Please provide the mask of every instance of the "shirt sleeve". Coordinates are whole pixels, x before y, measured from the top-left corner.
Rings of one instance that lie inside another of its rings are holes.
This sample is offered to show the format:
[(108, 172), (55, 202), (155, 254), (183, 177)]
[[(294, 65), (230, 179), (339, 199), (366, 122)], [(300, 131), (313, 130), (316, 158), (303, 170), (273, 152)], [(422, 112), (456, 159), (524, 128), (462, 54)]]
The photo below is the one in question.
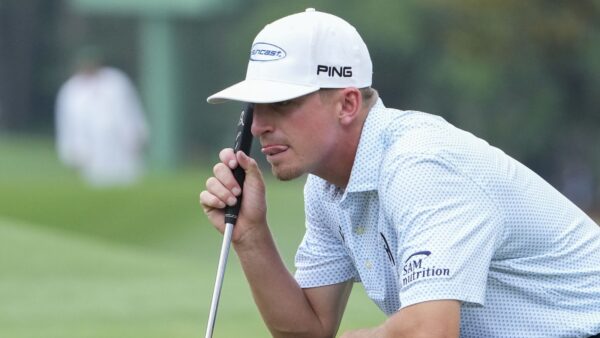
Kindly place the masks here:
[(308, 288), (335, 284), (353, 279), (358, 281), (358, 274), (349, 255), (339, 232), (334, 231), (328, 212), (323, 206), (323, 201), (319, 198), (318, 184), (309, 178), (304, 190), (305, 204), (306, 232), (296, 254), (295, 261), (296, 268), (295, 277), (301, 288)]
[(398, 231), (398, 274), (400, 291), (399, 296), (402, 308), (413, 304), (432, 300), (453, 299), (484, 306), (489, 267), (495, 250), (503, 234), (503, 219), (494, 202), (481, 186), (444, 159), (436, 156), (425, 157), (416, 156), (397, 162), (402, 163), (389, 178), (385, 192), (386, 209)]

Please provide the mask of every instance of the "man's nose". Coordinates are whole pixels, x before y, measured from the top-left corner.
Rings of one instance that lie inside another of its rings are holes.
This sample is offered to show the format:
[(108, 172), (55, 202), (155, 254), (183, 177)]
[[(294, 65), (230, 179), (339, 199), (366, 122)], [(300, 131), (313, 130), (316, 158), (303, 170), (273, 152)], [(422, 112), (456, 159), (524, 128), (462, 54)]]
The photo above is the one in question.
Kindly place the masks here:
[(267, 132), (272, 131), (272, 126), (269, 112), (267, 106), (262, 104), (255, 104), (254, 110), (253, 119), (251, 130), (253, 136), (257, 137)]

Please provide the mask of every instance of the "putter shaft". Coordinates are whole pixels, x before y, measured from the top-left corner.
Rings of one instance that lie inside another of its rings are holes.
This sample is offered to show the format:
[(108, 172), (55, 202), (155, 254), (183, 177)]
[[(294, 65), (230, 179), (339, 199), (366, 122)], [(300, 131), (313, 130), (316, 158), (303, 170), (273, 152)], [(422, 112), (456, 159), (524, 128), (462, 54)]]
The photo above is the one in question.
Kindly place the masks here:
[(220, 255), (216, 279), (213, 293), (209, 317), (205, 338), (212, 338), (220, 296), (221, 291), (230, 247), (232, 234), (234, 225), (231, 223), (227, 223), (225, 229)]

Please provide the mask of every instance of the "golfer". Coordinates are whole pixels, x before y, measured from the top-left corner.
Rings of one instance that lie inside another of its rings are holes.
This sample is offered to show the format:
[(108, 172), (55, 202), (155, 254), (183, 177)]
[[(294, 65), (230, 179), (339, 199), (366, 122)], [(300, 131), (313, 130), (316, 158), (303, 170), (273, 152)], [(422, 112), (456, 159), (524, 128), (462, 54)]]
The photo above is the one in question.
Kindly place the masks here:
[[(368, 295), (389, 318), (377, 327), (342, 333), (342, 337), (587, 337), (600, 333), (600, 228), (589, 217), (534, 172), (478, 137), (455, 127), (439, 117), (425, 113), (387, 108), (372, 87), (372, 64), (367, 47), (353, 26), (336, 16), (311, 9), (285, 17), (266, 26), (253, 41), (245, 80), (207, 98), (210, 104), (231, 100), (255, 103), (252, 131), (277, 178), (286, 181), (308, 174), (304, 191), (306, 232), (295, 259), (296, 271), (292, 275), (281, 260), (267, 223), (264, 181), (256, 162), (244, 153), (225, 149), (220, 152), (220, 159), (200, 196), (200, 202), (211, 223), (223, 232), (223, 207), (234, 204), (243, 190), (241, 210), (232, 241), (262, 316), (273, 337), (335, 337), (353, 284), (361, 281)], [(240, 188), (230, 171), (239, 165), (246, 171), (246, 181)]]

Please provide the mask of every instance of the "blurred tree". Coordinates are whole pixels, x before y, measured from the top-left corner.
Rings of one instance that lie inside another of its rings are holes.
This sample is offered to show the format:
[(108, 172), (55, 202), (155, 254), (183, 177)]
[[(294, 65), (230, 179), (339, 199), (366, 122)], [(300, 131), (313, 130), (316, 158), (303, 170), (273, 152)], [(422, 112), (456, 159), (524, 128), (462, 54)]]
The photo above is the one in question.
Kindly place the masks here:
[[(437, 70), (442, 74), (440, 79), (448, 84), (455, 99), (457, 119), (473, 129), (483, 131), (513, 151), (518, 157), (529, 157), (564, 139), (565, 122), (577, 125), (600, 121), (597, 108), (598, 98), (591, 89), (598, 88), (599, 78), (590, 74), (600, 74), (600, 68), (585, 62), (586, 55), (598, 52), (596, 45), (599, 37), (598, 23), (599, 9), (597, 2), (519, 1), (491, 1), (481, 2), (462, 0), (453, 2), (429, 1), (428, 5), (444, 11), (447, 18), (444, 32), (443, 59)], [(530, 132), (514, 133), (515, 128), (525, 127)]]
[[(421, 4), (443, 13), (446, 19), (443, 32), (442, 59), (436, 63), (439, 78), (454, 103), (449, 113), (458, 124), (479, 134), (526, 163), (561, 189), (582, 178), (582, 172), (596, 173), (586, 179), (588, 188), (598, 184), (595, 180), (600, 174), (598, 146), (600, 142), (600, 69), (598, 65), (600, 33), (600, 3), (596, 1), (565, 2), (561, 1), (491, 1), (481, 2), (466, 0), (450, 2), (431, 0)], [(584, 170), (571, 171), (574, 162)], [(572, 200), (579, 200), (578, 196), (571, 195)]]
[(38, 111), (53, 103), (53, 94), (48, 86), (50, 79), (52, 67), (56, 61), (53, 46), (55, 42), (57, 13), (61, 5), (59, 1), (32, 0), (28, 1), (10, 0), (1, 0), (0, 5), (0, 128), (7, 129), (43, 128), (48, 125), (48, 115), (41, 119)]

